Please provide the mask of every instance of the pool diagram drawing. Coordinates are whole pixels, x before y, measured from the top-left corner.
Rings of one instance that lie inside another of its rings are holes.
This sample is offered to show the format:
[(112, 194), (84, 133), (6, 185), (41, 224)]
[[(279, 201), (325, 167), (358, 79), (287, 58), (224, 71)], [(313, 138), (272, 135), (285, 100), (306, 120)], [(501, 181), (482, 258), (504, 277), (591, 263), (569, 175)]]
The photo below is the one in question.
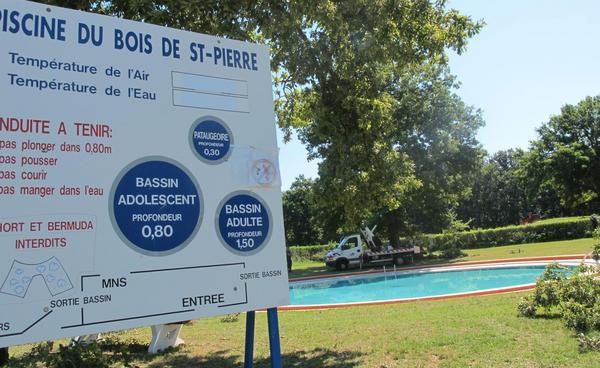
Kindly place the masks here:
[(44, 262), (30, 264), (14, 260), (9, 272), (4, 281), (0, 289), (0, 293), (22, 298), (26, 296), (30, 286), (37, 278), (41, 278), (51, 295), (55, 296), (70, 290), (74, 287), (66, 271), (58, 258), (52, 257)]

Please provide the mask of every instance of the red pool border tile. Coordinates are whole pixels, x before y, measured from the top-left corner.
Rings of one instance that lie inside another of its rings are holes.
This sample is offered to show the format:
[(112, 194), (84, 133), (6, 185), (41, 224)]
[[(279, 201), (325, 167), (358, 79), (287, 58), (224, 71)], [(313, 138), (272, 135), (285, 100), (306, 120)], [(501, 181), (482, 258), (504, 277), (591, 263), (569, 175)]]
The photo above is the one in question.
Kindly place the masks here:
[[(521, 291), (535, 289), (535, 285), (529, 284), (512, 287), (447, 295), (429, 297), (380, 301), (351, 303), (295, 306), (286, 306), (278, 307), (278, 310), (285, 311), (300, 311), (341, 308), (363, 306), (368, 306), (415, 302), (420, 301), (429, 301), (467, 297), (474, 296), (489, 295)], [(407, 267), (402, 267), (396, 270), (403, 271), (417, 270), (421, 269), (462, 267), (467, 266), (504, 263), (517, 263), (547, 261), (554, 261), (583, 260), (586, 254), (579, 254), (577, 255), (569, 255), (519, 258), (504, 259), (485, 261), (478, 261), (450, 263), (436, 265)], [(349, 276), (378, 274), (383, 272), (381, 269), (348, 273), (339, 273), (331, 275), (298, 278), (290, 280), (290, 283), (302, 281), (324, 279)]]

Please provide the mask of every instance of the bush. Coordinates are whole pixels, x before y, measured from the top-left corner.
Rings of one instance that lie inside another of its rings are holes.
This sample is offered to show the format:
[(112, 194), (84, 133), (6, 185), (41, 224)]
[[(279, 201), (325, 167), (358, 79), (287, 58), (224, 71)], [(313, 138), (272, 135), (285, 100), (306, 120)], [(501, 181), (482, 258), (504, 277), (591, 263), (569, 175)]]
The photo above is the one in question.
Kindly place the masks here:
[[(547, 266), (542, 276), (537, 281), (534, 293), (522, 299), (517, 308), (520, 315), (526, 317), (535, 317), (542, 309), (546, 312), (557, 311), (567, 327), (582, 333), (600, 332), (600, 280), (598, 279), (599, 269), (596, 267), (582, 264), (568, 277), (564, 267), (555, 264)], [(590, 349), (597, 346), (598, 339), (586, 338), (580, 338), (580, 346)]]
[(67, 345), (60, 345), (56, 351), (52, 351), (52, 344), (43, 343), (37, 345), (27, 354), (19, 360), (12, 360), (8, 366), (18, 368), (42, 367), (51, 368), (73, 368), (78, 367), (95, 368), (132, 367), (133, 354), (128, 347), (134, 342), (128, 341), (121, 341), (116, 338), (110, 336), (100, 341), (95, 341), (88, 343), (74, 343)]
[(530, 318), (534, 317), (536, 314), (536, 306), (531, 296), (526, 296), (528, 297), (523, 297), (517, 307), (519, 314), (519, 315)]
[(450, 246), (446, 247), (442, 250), (441, 257), (447, 259), (449, 259), (458, 258), (466, 255), (457, 244), (453, 246)]
[(222, 317), (220, 320), (223, 323), (234, 323), (239, 321), (239, 318), (241, 313), (236, 313), (234, 314), (228, 314)]
[(572, 218), (574, 219), (558, 222), (546, 222), (524, 225), (501, 227), (503, 228), (473, 230), (464, 232), (429, 235), (424, 235), (416, 238), (406, 239), (401, 239), (401, 246), (410, 246), (408, 243), (416, 241), (418, 245), (426, 247), (429, 252), (434, 252), (439, 251), (443, 253), (449, 248), (469, 249), (518, 244), (565, 240), (576, 239), (592, 236), (592, 226), (590, 218)]
[(596, 336), (597, 337), (591, 337), (584, 334), (580, 334), (578, 337), (580, 349), (584, 351), (587, 350), (595, 350), (600, 351), (600, 337)]
[(305, 261), (324, 262), (327, 252), (334, 248), (335, 244), (326, 244), (324, 245), (300, 246), (294, 246), (290, 247), (291, 252), (292, 256), (292, 260), (295, 262)]
[(547, 266), (542, 275), (538, 278), (534, 292), (530, 295), (522, 299), (518, 306), (519, 314), (526, 317), (532, 317), (536, 315), (539, 308), (543, 308), (547, 311), (549, 311), (554, 307), (558, 306), (560, 302), (560, 297), (559, 293), (566, 278), (566, 268), (555, 263), (554, 263)]
[(104, 354), (101, 345), (95, 342), (90, 344), (76, 344), (72, 346), (60, 346), (57, 352), (53, 354), (49, 354), (45, 362), (47, 367), (63, 368), (70, 367), (104, 368), (109, 367), (114, 363), (110, 356)]
[(589, 331), (592, 325), (592, 316), (588, 308), (584, 305), (580, 303), (573, 301), (568, 301), (563, 304), (563, 311), (562, 316), (565, 321), (565, 325), (569, 328), (573, 329), (580, 332), (585, 332)]
[(596, 241), (596, 242), (593, 247), (592, 256), (594, 260), (599, 261), (600, 261), (600, 227), (599, 227), (595, 229), (593, 234)]

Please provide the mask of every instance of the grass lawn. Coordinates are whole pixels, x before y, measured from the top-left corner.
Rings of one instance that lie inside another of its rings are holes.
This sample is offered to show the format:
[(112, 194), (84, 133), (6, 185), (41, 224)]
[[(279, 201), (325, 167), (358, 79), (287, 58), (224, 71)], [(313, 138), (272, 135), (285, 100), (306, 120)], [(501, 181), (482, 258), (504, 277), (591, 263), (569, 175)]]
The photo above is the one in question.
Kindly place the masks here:
[[(580, 352), (573, 332), (565, 328), (560, 320), (551, 318), (526, 319), (517, 316), (516, 305), (526, 292), (412, 303), (298, 312), (279, 312), (284, 367), (333, 368), (358, 367), (386, 368), (400, 367), (600, 367), (600, 352)], [(150, 328), (144, 328), (114, 334), (121, 344), (132, 352), (133, 365), (142, 368), (156, 368), (163, 367), (184, 368), (200, 366), (222, 368), (243, 366), (245, 319), (243, 313), (236, 322), (225, 322), (220, 317), (197, 321), (193, 325), (184, 327), (181, 337), (188, 343), (183, 347), (157, 356), (150, 356), (144, 353), (150, 341)], [(461, 261), (501, 258), (587, 253), (591, 250), (593, 239), (578, 240), (470, 250)], [(255, 352), (255, 367), (269, 367), (269, 349), (265, 313), (257, 313)], [(32, 345), (10, 348), (13, 359), (11, 367), (36, 367), (36, 362), (27, 359)], [(307, 269), (294, 271), (292, 275), (325, 273), (321, 263), (297, 263), (293, 266)], [(321, 267), (320, 271), (310, 270)]]
[[(280, 312), (282, 350), (285, 367), (343, 368), (348, 367), (571, 367), (600, 367), (600, 353), (580, 353), (572, 332), (563, 327), (561, 321), (556, 319), (526, 319), (517, 317), (516, 304), (524, 292), (501, 295), (464, 298), (439, 301), (303, 312)], [(219, 317), (200, 321), (183, 329), (182, 336), (187, 343), (185, 347), (157, 356), (149, 356), (143, 353), (150, 339), (149, 328), (130, 331), (117, 335), (134, 353), (134, 364), (142, 368), (174, 367), (178, 368), (203, 367), (225, 368), (242, 366), (244, 339), (244, 314), (235, 322), (222, 322)], [(269, 367), (269, 353), (265, 313), (257, 313), (255, 367)], [(26, 360), (17, 358), (28, 351), (30, 347), (18, 347), (10, 350), (17, 357), (15, 363)]]
[(576, 220), (583, 220), (588, 219), (591, 217), (589, 216), (576, 216), (572, 217), (563, 217), (557, 218), (543, 219), (535, 222), (532, 224), (548, 224), (559, 223), (570, 222)]
[[(503, 259), (557, 255), (582, 254), (586, 254), (591, 252), (594, 241), (593, 237), (573, 240), (515, 245), (486, 248), (472, 249), (465, 250), (466, 256), (452, 260), (451, 262), (461, 262), (500, 259)], [(336, 271), (325, 267), (323, 262), (316, 262), (307, 261), (303, 262), (294, 262), (294, 270), (290, 275), (290, 279), (311, 276), (317, 276), (336, 273)], [(426, 260), (421, 264), (447, 263), (447, 260), (438, 261)]]
[(472, 249), (465, 250), (466, 256), (458, 259), (457, 261), (474, 261), (496, 259), (531, 257), (557, 255), (580, 254), (586, 254), (591, 252), (594, 242), (594, 238), (585, 238), (573, 240), (515, 245), (488, 248)]

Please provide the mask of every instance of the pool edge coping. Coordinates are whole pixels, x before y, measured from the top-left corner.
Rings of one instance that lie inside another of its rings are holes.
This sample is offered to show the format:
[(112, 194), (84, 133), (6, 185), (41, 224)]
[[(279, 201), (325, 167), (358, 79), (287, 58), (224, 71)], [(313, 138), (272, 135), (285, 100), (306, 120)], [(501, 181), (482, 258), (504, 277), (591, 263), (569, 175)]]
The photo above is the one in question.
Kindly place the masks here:
[[(476, 296), (490, 295), (530, 290), (535, 288), (535, 283), (515, 286), (477, 291), (434, 296), (402, 299), (397, 299), (374, 301), (311, 305), (300, 305), (296, 306), (292, 305), (278, 307), (278, 310), (285, 311), (299, 311), (320, 310), (351, 307), (408, 303), (420, 301), (431, 301)], [(584, 260), (587, 254), (578, 254), (574, 255), (544, 256), (502, 259), (483, 261), (475, 261), (406, 267), (399, 268), (399, 271), (411, 271), (423, 269), (460, 267), (466, 267), (476, 265), (531, 262), (548, 261), (553, 261)], [(315, 280), (362, 275), (384, 274), (384, 270), (369, 270), (369, 271), (338, 273), (333, 275), (313, 276), (299, 278), (289, 280), (289, 283)]]

